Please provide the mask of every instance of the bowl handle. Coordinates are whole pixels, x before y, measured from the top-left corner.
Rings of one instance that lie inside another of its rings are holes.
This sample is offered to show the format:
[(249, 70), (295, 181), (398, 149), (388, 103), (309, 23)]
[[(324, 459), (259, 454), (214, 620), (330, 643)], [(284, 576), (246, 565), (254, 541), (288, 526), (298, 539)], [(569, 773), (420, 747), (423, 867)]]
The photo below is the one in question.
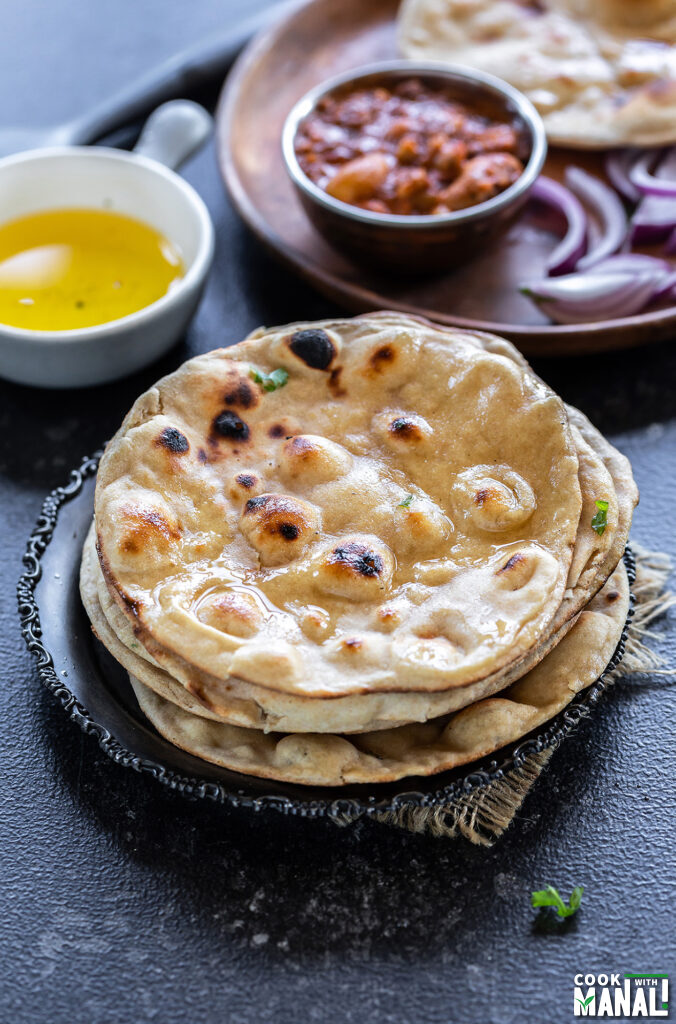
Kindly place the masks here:
[(164, 103), (152, 113), (146, 122), (134, 148), (134, 152), (157, 161), (173, 170), (177, 169), (194, 153), (201, 147), (212, 132), (213, 120), (210, 114), (200, 105), (190, 100), (175, 100)]

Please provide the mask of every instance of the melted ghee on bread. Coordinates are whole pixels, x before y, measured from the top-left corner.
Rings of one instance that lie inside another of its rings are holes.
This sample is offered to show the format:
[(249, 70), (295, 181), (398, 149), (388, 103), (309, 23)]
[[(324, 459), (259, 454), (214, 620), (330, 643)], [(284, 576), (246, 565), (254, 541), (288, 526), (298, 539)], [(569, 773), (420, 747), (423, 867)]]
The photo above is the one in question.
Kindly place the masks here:
[[(500, 351), (500, 342), (460, 331), (448, 331), (393, 313), (255, 332), (245, 343), (193, 359), (139, 398), (103, 458), (97, 482), (96, 517), (100, 560), (109, 588), (144, 643), (159, 644), (166, 653), (218, 679), (238, 678), (288, 693), (322, 698), (381, 691), (440, 691), (467, 684), (512, 663), (542, 637), (562, 601), (580, 518), (578, 459), (564, 405), (545, 385)], [(289, 374), (284, 384), (268, 391), (263, 384), (277, 368)]]

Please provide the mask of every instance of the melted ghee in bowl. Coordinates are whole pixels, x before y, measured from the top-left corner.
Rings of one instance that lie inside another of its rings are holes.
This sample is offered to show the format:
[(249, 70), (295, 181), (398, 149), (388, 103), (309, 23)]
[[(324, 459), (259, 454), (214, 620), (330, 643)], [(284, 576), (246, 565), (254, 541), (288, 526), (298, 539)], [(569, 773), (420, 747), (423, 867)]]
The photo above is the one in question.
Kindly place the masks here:
[(19, 328), (47, 331), (69, 330), (97, 325), (126, 316), (149, 305), (167, 293), (173, 283), (183, 276), (184, 266), (177, 247), (152, 227), (128, 216), (106, 210), (65, 208), (34, 213), (0, 225), (0, 323)]

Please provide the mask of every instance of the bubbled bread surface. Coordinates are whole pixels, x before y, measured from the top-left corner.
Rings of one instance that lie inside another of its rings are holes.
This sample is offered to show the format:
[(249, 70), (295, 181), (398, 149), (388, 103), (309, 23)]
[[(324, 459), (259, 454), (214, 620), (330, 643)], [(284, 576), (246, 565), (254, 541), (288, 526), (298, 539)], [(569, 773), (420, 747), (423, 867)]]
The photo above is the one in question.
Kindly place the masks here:
[[(97, 482), (96, 517), (99, 557), (109, 588), (140, 636), (217, 678), (235, 677), (280, 691), (319, 697), (383, 691), (443, 690), (467, 684), (512, 663), (543, 636), (563, 598), (580, 517), (581, 499), (576, 452), (563, 402), (495, 341), (394, 314), (377, 314), (346, 320), (293, 325), (255, 333), (242, 344), (194, 358), (139, 398), (103, 457)], [(271, 392), (258, 382), (280, 367), (288, 373), (287, 383)]]

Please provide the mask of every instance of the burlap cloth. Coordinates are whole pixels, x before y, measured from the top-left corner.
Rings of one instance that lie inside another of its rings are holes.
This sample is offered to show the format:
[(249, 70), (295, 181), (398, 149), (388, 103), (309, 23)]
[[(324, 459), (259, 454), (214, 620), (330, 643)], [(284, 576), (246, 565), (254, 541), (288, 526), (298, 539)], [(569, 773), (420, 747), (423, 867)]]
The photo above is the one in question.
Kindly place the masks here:
[[(548, 746), (529, 755), (516, 766), (507, 769), (494, 781), (474, 789), (450, 803), (427, 807), (404, 805), (395, 812), (376, 813), (372, 815), (375, 820), (413, 832), (448, 838), (461, 836), (478, 845), (490, 846), (502, 835), (515, 818), (527, 795), (549, 762), (554, 752), (574, 727), (556, 732)], [(664, 669), (664, 658), (654, 648), (661, 637), (650, 629), (651, 624), (676, 603), (676, 596), (665, 587), (671, 571), (671, 560), (667, 554), (647, 550), (632, 541), (630, 562), (635, 563), (635, 577), (631, 583), (632, 600), (627, 624), (615, 655), (600, 680), (595, 686), (599, 695), (621, 677), (639, 673), (672, 676), (676, 670)], [(356, 813), (332, 818), (338, 825), (349, 825), (363, 815)], [(575, 709), (575, 722), (591, 713), (588, 706)]]

